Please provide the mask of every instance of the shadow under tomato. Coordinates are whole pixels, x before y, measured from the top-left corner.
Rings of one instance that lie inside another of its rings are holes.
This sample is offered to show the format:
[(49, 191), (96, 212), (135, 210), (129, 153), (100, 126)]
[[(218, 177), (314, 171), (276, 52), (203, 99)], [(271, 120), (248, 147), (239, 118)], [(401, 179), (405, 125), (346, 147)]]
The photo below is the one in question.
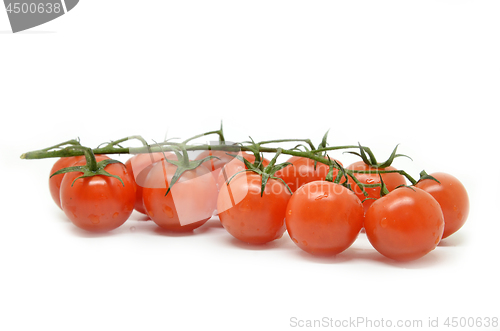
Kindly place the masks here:
[(466, 237), (463, 232), (457, 232), (453, 234), (446, 238), (442, 239), (438, 245), (438, 247), (448, 247), (463, 246), (466, 242), (467, 241)]
[(443, 254), (439, 254), (439, 252), (432, 251), (424, 256), (418, 259), (410, 261), (399, 261), (393, 260), (384, 256), (375, 251), (370, 255), (370, 260), (374, 261), (393, 267), (401, 269), (421, 269), (428, 268), (434, 265), (443, 264), (446, 260)]
[(70, 231), (75, 235), (82, 238), (97, 238), (114, 236), (118, 234), (122, 231), (124, 231), (123, 226), (113, 230), (105, 232), (93, 232), (81, 229), (76, 226), (72, 224), (70, 226)]
[(264, 244), (253, 244), (244, 242), (232, 236), (228, 233), (224, 240), (228, 245), (242, 249), (256, 251), (274, 249), (282, 247), (285, 243), (285, 238), (280, 238)]
[(337, 255), (329, 256), (316, 256), (297, 248), (297, 253), (301, 258), (314, 263), (330, 264), (347, 263), (353, 261), (363, 261), (376, 264), (383, 264), (392, 267), (406, 269), (416, 269), (427, 268), (430, 266), (438, 264), (442, 264), (445, 259), (439, 252), (431, 252), (419, 259), (411, 261), (406, 261), (402, 262), (393, 260), (386, 257), (381, 254), (374, 249), (350, 247)]
[(142, 214), (139, 215), (141, 216), (137, 216), (133, 219), (135, 220), (143, 222), (148, 221), (152, 221), (150, 217), (146, 215)]
[(224, 228), (218, 217), (214, 216), (209, 220), (202, 226), (216, 229), (224, 229)]
[(309, 261), (317, 263), (330, 264), (345, 263), (358, 260), (375, 261), (386, 258), (373, 249), (360, 248), (352, 246), (341, 252), (335, 255), (320, 256), (312, 254), (302, 250), (295, 246), (298, 255), (302, 258)]
[(433, 265), (445, 263), (446, 258), (444, 252), (440, 251), (439, 247), (420, 258), (412, 261), (398, 261), (388, 258), (377, 251), (369, 242), (366, 233), (360, 233), (357, 239), (360, 243), (362, 247), (351, 247), (348, 249), (349, 253), (353, 255), (353, 259), (359, 260), (363, 260), (367, 262), (372, 262), (398, 268), (407, 269), (414, 269), (427, 268)]
[(316, 263), (329, 264), (344, 263), (353, 260), (352, 256), (346, 252), (342, 252), (336, 255), (328, 256), (320, 256), (314, 255), (304, 251), (299, 248), (297, 248), (297, 254), (303, 259), (312, 262)]
[(422, 269), (430, 267), (434, 265), (439, 265), (444, 263), (447, 259), (437, 252), (431, 252), (423, 257), (416, 260), (403, 262), (395, 261), (385, 257), (384, 256), (382, 262), (383, 262), (394, 267), (405, 269)]
[(62, 210), (58, 208), (58, 209), (54, 211), (54, 219), (60, 220), (61, 221), (65, 223), (71, 223), (70, 219), (68, 218)]
[(173, 231), (169, 230), (156, 226), (154, 230), (153, 231), (155, 234), (170, 237), (187, 237), (191, 236), (204, 234), (210, 231), (212, 229), (208, 226), (206, 226), (206, 223), (201, 226), (193, 230), (187, 231)]

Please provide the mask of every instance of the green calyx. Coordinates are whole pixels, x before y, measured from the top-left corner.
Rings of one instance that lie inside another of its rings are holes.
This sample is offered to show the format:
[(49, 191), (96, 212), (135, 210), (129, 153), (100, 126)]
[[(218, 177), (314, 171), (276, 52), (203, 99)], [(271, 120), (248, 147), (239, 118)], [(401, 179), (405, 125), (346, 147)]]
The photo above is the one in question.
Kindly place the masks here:
[(293, 193), (289, 187), (283, 179), (275, 176), (274, 175), (276, 172), (290, 165), (290, 162), (285, 162), (280, 164), (276, 164), (277, 159), (280, 154), (282, 149), (278, 148), (277, 152), (273, 158), (267, 166), (263, 167), (262, 161), (257, 162), (257, 158), (255, 164), (250, 162), (241, 156), (239, 155), (232, 155), (236, 158), (244, 163), (247, 169), (238, 172), (232, 176), (227, 180), (227, 185), (229, 185), (230, 181), (239, 174), (245, 172), (253, 172), (258, 174), (262, 177), (261, 186), (261, 198), (263, 195), (264, 191), (269, 179), (273, 179), (281, 181), (292, 195)]
[(378, 169), (382, 169), (391, 166), (395, 158), (400, 157), (406, 157), (412, 160), (409, 156), (402, 154), (396, 154), (399, 144), (395, 147), (390, 156), (387, 160), (381, 163), (378, 163), (374, 155), (371, 150), (363, 147), (358, 142), (359, 149), (359, 153), (350, 151), (345, 153), (353, 154), (361, 157), (364, 163), (374, 168)]
[(427, 173), (425, 170), (422, 170), (420, 173), (420, 177), (417, 183), (423, 180), (428, 179), (433, 180), (440, 184), (439, 180), (438, 180), (434, 177), (428, 174)]
[(390, 193), (384, 181), (383, 180), (382, 176), (379, 172), (380, 184), (380, 196), (382, 197)]
[[(329, 129), (324, 135), (320, 144), (319, 144), (317, 149), (320, 149), (327, 148), (328, 145), (327, 140), (329, 132)], [(327, 156), (329, 160), (330, 159), (328, 156), (326, 151), (322, 152), (318, 152), (314, 153), (314, 152), (311, 154), (323, 157)], [(316, 172), (316, 169), (318, 161), (314, 160), (314, 169)], [(330, 170), (332, 170), (331, 168)]]
[[(332, 160), (328, 157), (330, 163), (329, 167), (329, 171), (325, 179), (327, 181), (342, 185), (343, 186), (352, 191), (353, 190), (350, 183), (349, 183), (348, 179), (351, 178), (355, 185), (359, 187), (363, 195), (367, 198), (363, 200), (364, 201), (373, 198), (368, 198), (368, 192), (366, 192), (365, 187), (370, 187), (381, 186), (381, 184), (367, 184), (361, 183), (358, 179), (354, 174), (352, 170), (346, 170), (340, 163), (335, 160)], [(334, 168), (338, 170), (336, 177), (333, 180), (333, 172)], [(342, 178), (345, 181), (341, 182)]]
[[(260, 146), (267, 143), (274, 142), (275, 141), (269, 141), (257, 143), (251, 138), (253, 137), (249, 137), (250, 141), (243, 142), (249, 144), (246, 146), (249, 151), (254, 154), (255, 160), (255, 165), (257, 165), (261, 170), (263, 169), (262, 160), (263, 158), (260, 152)], [(244, 160), (245, 164), (247, 164)], [(239, 158), (238, 158), (238, 159), (242, 160)]]
[(176, 166), (176, 170), (170, 182), (165, 196), (167, 196), (173, 186), (185, 172), (194, 170), (198, 167), (203, 163), (211, 159), (220, 159), (217, 157), (212, 155), (204, 158), (200, 160), (193, 160), (195, 161), (190, 160), (186, 149), (181, 147), (181, 151), (177, 150), (173, 150), (177, 157), (177, 160), (168, 160), (163, 152), (165, 159), (163, 160), (175, 166)]
[(379, 172), (380, 183), (371, 185), (363, 184), (360, 186), (359, 186), (362, 190), (364, 195), (366, 198), (362, 200), (362, 204), (363, 203), (368, 200), (377, 200), (377, 198), (373, 198), (369, 197), (368, 196), (367, 192), (364, 189), (364, 187), (369, 187), (367, 186), (374, 187), (380, 187), (380, 197), (384, 197), (386, 195), (390, 193), (385, 183), (384, 182), (382, 177), (380, 173)]
[[(333, 182), (333, 183), (342, 185), (349, 189), (350, 189), (350, 184), (348, 184), (348, 176), (346, 171), (342, 166), (340, 163), (335, 160), (332, 160), (328, 155), (327, 157), (329, 161), (329, 170), (325, 178), (325, 181)], [(334, 169), (338, 170), (338, 171), (334, 180), (333, 176), (333, 173)], [(341, 183), (342, 178), (343, 179), (345, 180)]]
[[(72, 187), (78, 179), (96, 176), (102, 176), (113, 177), (117, 179), (125, 186), (125, 184), (119, 176), (113, 175), (106, 171), (105, 168), (110, 164), (117, 163), (121, 163), (119, 160), (108, 159), (97, 162), (96, 161), (94, 154), (90, 148), (77, 146), (78, 148), (84, 151), (87, 163), (85, 165), (72, 167), (63, 168), (53, 173), (50, 177), (58, 175), (65, 174), (69, 172), (80, 172), (84, 174), (76, 178), (71, 184)], [(76, 146), (71, 148), (77, 148)]]
[[(173, 186), (185, 172), (194, 170), (210, 159), (219, 159), (218, 157), (211, 155), (199, 160), (190, 160), (187, 150), (187, 144), (193, 140), (210, 135), (216, 134), (219, 138), (219, 145), (225, 145), (225, 140), (223, 132), (223, 125), (221, 120), (220, 128), (217, 130), (206, 132), (189, 138), (180, 143), (174, 143), (165, 141), (173, 152), (176, 154), (177, 160), (170, 160), (165, 156), (164, 145), (156, 143), (155, 147), (160, 149), (164, 156), (164, 161), (173, 165), (176, 166), (176, 170), (170, 182), (167, 190), (165, 196), (169, 194)], [(147, 145), (149, 152), (151, 152), (151, 146)], [(207, 150), (211, 150), (211, 146), (207, 145)]]

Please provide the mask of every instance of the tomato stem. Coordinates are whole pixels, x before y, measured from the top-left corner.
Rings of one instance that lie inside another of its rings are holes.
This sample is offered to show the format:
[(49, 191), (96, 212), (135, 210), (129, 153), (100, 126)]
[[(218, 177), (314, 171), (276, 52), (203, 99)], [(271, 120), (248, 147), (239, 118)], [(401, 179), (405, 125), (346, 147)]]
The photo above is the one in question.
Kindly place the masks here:
[(98, 167), (97, 166), (97, 162), (93, 151), (91, 148), (82, 146), (72, 146), (67, 148), (83, 151), (86, 160), (86, 164), (89, 170), (94, 172), (97, 171)]
[[(373, 164), (377, 164), (375, 157), (370, 148), (359, 144), (355, 145), (327, 146), (327, 131), (317, 149), (310, 139), (278, 139), (255, 142), (250, 136), (250, 140), (239, 144), (226, 144), (223, 132), (222, 121), (220, 129), (206, 132), (192, 137), (180, 142), (166, 141), (149, 145), (145, 139), (137, 135), (127, 137), (103, 144), (94, 149), (82, 146), (79, 140), (74, 139), (46, 148), (25, 153), (21, 155), (21, 159), (37, 159), (85, 155), (89, 169), (94, 171), (97, 167), (94, 154), (136, 154), (162, 152), (170, 151), (176, 153), (179, 162), (171, 162), (185, 169), (192, 168), (193, 164), (190, 163), (187, 151), (212, 150), (225, 151), (231, 153), (237, 153), (241, 151), (254, 153), (255, 157), (255, 165), (259, 165), (261, 171), (265, 171), (261, 163), (263, 153), (275, 153), (273, 166), (280, 154), (308, 158), (314, 161), (315, 165), (319, 162), (330, 166), (328, 180), (339, 183), (343, 177), (351, 177), (358, 186), (366, 193), (362, 187), (372, 187), (372, 185), (362, 184), (355, 178), (354, 173), (398, 173), (404, 176), (414, 185), (418, 182), (404, 170), (389, 170), (377, 169), (368, 171), (344, 169), (340, 164), (325, 157), (326, 153), (330, 151), (353, 149), (358, 149), (359, 153), (350, 152), (361, 156)], [(219, 144), (207, 144), (197, 145), (189, 144), (192, 140), (214, 134), (219, 136)], [(119, 145), (127, 140), (139, 140), (143, 146), (139, 147), (124, 147)], [(296, 142), (302, 143), (290, 149), (279, 147), (264, 146), (263, 145), (289, 143)], [(397, 145), (388, 160), (380, 164), (385, 166), (393, 161), (397, 157), (406, 155), (396, 154)], [(333, 169), (339, 170), (337, 176), (333, 179)]]
[(110, 142), (105, 146), (111, 148), (115, 146), (120, 146), (119, 144), (126, 141), (131, 140), (139, 140), (142, 144), (144, 146), (148, 146), (148, 144), (144, 138), (142, 136), (138, 135), (133, 135), (135, 136), (130, 136), (117, 140)]
[(225, 139), (223, 134), (223, 130), (222, 121), (221, 122), (221, 126), (219, 130), (216, 130), (207, 132), (197, 135), (194, 136), (183, 141), (182, 144), (186, 144), (191, 141), (195, 139), (210, 135), (215, 134), (217, 134), (219, 137), (219, 143), (221, 143), (225, 142)]
[(48, 151), (54, 149), (59, 148), (65, 145), (77, 146), (81, 145), (79, 139), (72, 139), (67, 141), (66, 141), (62, 143), (55, 145), (44, 149), (42, 150)]
[(311, 149), (311, 150), (315, 150), (315, 146), (312, 143), (310, 139), (278, 139), (276, 140), (270, 140), (259, 142), (259, 146), (260, 145), (275, 143), (296, 142), (304, 142), (308, 144)]

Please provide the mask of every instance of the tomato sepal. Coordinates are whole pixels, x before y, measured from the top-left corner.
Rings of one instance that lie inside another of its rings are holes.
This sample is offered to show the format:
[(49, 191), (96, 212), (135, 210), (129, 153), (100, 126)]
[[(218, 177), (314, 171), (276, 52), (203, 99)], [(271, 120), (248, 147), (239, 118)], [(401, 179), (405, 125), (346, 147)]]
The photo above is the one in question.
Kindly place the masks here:
[(359, 181), (354, 174), (350, 173), (348, 173), (349, 176), (360, 189), (362, 193), (365, 197), (367, 197), (369, 196), (368, 192), (363, 188), (370, 186), (372, 185), (370, 185), (364, 184)]
[[(379, 172), (380, 184), (380, 196), (382, 197), (390, 193), (384, 181), (383, 180), (382, 176)], [(402, 186), (406, 186), (404, 185), (399, 185)]]
[(409, 160), (413, 160), (412, 158), (404, 154), (397, 154), (397, 149), (399, 145), (400, 144), (396, 145), (396, 146), (387, 160), (381, 163), (377, 163), (376, 159), (374, 155), (370, 150), (367, 157), (367, 155), (366, 151), (365, 153), (365, 148), (361, 146), (362, 145), (358, 142), (359, 149), (360, 151), (359, 153), (350, 151), (346, 152), (347, 153), (359, 156), (363, 161), (366, 164), (374, 168), (386, 168), (392, 165), (393, 162), (395, 158), (400, 157), (405, 157), (411, 159)]
[(264, 158), (260, 158), (260, 160), (255, 159), (255, 163), (252, 163), (242, 156), (240, 155), (228, 153), (226, 153), (226, 154), (235, 158), (238, 160), (243, 162), (248, 169), (259, 168), (259, 170), (262, 163), (262, 159)]
[(168, 195), (172, 187), (185, 172), (196, 169), (198, 167), (203, 163), (211, 159), (221, 159), (217, 157), (212, 155), (211, 155), (199, 160), (190, 161), (187, 155), (186, 149), (182, 154), (177, 151), (173, 151), (176, 153), (178, 160), (176, 161), (165, 158), (164, 161), (176, 166), (176, 170), (170, 182), (169, 186), (165, 195), (166, 196)]
[(118, 179), (122, 184), (122, 186), (125, 186), (123, 180), (119, 176), (113, 175), (108, 172), (104, 170), (107, 165), (115, 163), (119, 163), (124, 164), (117, 160), (111, 159), (107, 159), (101, 161), (96, 164), (96, 169), (92, 170), (88, 165), (69, 167), (63, 168), (53, 173), (50, 177), (52, 177), (56, 175), (63, 174), (71, 172), (81, 172), (84, 174), (76, 178), (75, 178), (71, 185), (71, 186), (79, 179), (101, 175)]
[(281, 164), (275, 164), (278, 156), (280, 155), (282, 150), (279, 147), (277, 153), (266, 167), (262, 167), (262, 161), (258, 162), (256, 157), (257, 164), (253, 164), (241, 156), (239, 155), (233, 155), (234, 157), (243, 162), (244, 162), (247, 168), (236, 173), (227, 180), (226, 185), (229, 185), (230, 182), (234, 177), (243, 172), (253, 172), (258, 174), (262, 177), (261, 188), (261, 197), (262, 197), (267, 183), (270, 179), (274, 179), (282, 182), (291, 194), (293, 194), (293, 192), (284, 180), (281, 178), (274, 176), (276, 172), (288, 166), (293, 164), (289, 162), (279, 163)]
[(434, 177), (428, 174), (427, 173), (425, 170), (422, 170), (420, 173), (420, 177), (417, 183), (423, 181), (421, 180), (429, 179), (433, 180), (440, 184), (441, 184), (439, 180), (438, 180)]
[[(318, 149), (326, 148), (328, 144), (327, 141), (328, 136), (329, 132), (329, 130), (327, 130), (327, 131), (324, 135), (321, 142), (318, 146)], [(316, 170), (318, 161), (316, 160), (314, 160), (314, 166), (313, 168), (315, 172)], [(322, 156), (327, 156), (329, 160), (330, 159), (326, 151), (322, 153), (321, 152)]]
[[(325, 181), (334, 182), (332, 183), (343, 185), (344, 187), (349, 188), (347, 182), (347, 176), (344, 168), (337, 160), (333, 159), (333, 162), (330, 156), (326, 155), (329, 162), (329, 170), (325, 178)], [(338, 171), (336, 175), (335, 179), (333, 179), (333, 173), (334, 169)], [(340, 184), (341, 178), (345, 178), (345, 182), (341, 184)]]
[(397, 154), (397, 149), (399, 145), (398, 143), (394, 149), (389, 158), (384, 162), (375, 166), (378, 168), (386, 168), (392, 165), (393, 162), (396, 157), (406, 157), (412, 160), (411, 157), (408, 156), (404, 154)]

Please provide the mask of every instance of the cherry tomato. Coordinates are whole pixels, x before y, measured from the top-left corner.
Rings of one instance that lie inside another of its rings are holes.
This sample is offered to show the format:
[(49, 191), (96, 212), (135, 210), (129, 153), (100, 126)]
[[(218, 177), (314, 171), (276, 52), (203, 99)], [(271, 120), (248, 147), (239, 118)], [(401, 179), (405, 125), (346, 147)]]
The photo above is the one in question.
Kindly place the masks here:
[(160, 227), (167, 230), (176, 232), (191, 231), (200, 226), (210, 219), (215, 209), (217, 198), (217, 189), (215, 181), (212, 174), (207, 168), (200, 166), (192, 170), (185, 171), (172, 187), (169, 193), (165, 195), (178, 167), (165, 161), (161, 161), (154, 164), (148, 174), (145, 181), (143, 191), (143, 203), (148, 216)]
[(341, 185), (325, 181), (314, 181), (301, 186), (293, 195), (288, 203), (286, 215), (286, 227), (294, 243), (303, 250), (314, 255), (321, 255), (325, 256), (338, 254), (350, 247), (357, 237), (363, 225), (364, 215), (364, 210), (361, 202), (353, 192)]
[[(294, 193), (298, 188), (307, 183), (320, 180), (325, 180), (329, 170), (329, 166), (320, 162), (316, 162), (316, 167), (314, 166), (315, 161), (311, 159), (303, 157), (293, 156), (286, 161), (292, 163), (292, 164), (276, 172), (275, 176), (283, 179)], [(338, 172), (335, 168), (333, 171), (333, 178), (335, 178)]]
[[(349, 165), (346, 169), (368, 171), (371, 173), (356, 173), (355, 176), (362, 184), (380, 184), (380, 179), (379, 175), (376, 171), (377, 169), (361, 161)], [(362, 203), (366, 212), (376, 199), (380, 198), (380, 187), (365, 187), (365, 191), (369, 194), (365, 197), (359, 186), (348, 175), (348, 182), (351, 186), (351, 188), (361, 201), (366, 200)], [(388, 190), (391, 191), (401, 185), (406, 185), (406, 180), (404, 176), (398, 173), (382, 173), (381, 176)], [(390, 165), (389, 167), (384, 168), (380, 168), (377, 170), (398, 170)], [(367, 198), (371, 198), (372, 199), (364, 200)]]
[(252, 172), (245, 172), (237, 175), (226, 185), (222, 186), (218, 197), (217, 206), (219, 213), (219, 217), (224, 228), (234, 237), (244, 242), (252, 244), (264, 244), (282, 237), (286, 227), (284, 223), (286, 207), (291, 195), (287, 188), (281, 181), (269, 178), (261, 197), (261, 188), (262, 178), (259, 174)]
[(466, 190), (462, 183), (456, 178), (451, 175), (444, 173), (434, 173), (430, 175), (437, 179), (439, 183), (431, 179), (425, 179), (418, 182), (415, 186), (431, 194), (437, 201), (440, 205), (444, 216), (445, 225), (444, 229), (443, 238), (447, 237), (459, 230), (463, 226), (467, 219), (469, 212), (469, 198)]
[[(99, 175), (74, 180), (82, 174), (81, 172), (71, 172), (65, 174), (61, 184), (60, 194), (62, 209), (70, 220), (78, 227), (91, 232), (105, 232), (116, 228), (122, 225), (129, 217), (133, 210), (135, 198), (135, 188), (133, 178), (124, 165), (120, 163), (114, 163), (106, 166), (105, 170), (111, 174), (118, 176), (123, 180), (123, 184), (116, 178), (107, 176)], [(109, 158), (105, 156), (96, 156), (96, 161), (98, 162)], [(85, 165), (85, 160), (81, 160), (73, 166)]]
[(422, 257), (434, 249), (442, 238), (444, 227), (444, 217), (438, 202), (428, 193), (418, 187), (401, 187), (391, 192), (373, 203), (366, 214), (364, 225), (368, 239), (375, 249), (386, 257), (399, 261), (405, 261), (414, 260)]
[[(49, 188), (51, 196), (55, 203), (61, 208), (60, 195), (60, 189), (62, 180), (65, 174), (60, 174), (49, 178)], [(51, 169), (50, 174), (52, 174), (57, 171), (63, 168), (70, 167), (79, 161), (85, 159), (84, 154), (79, 156), (65, 157), (61, 158), (57, 161), (55, 163)]]
[[(247, 169), (246, 165), (243, 162), (236, 158), (234, 158), (223, 167), (219, 173), (217, 183), (219, 188), (228, 180), (234, 175), (240, 171)], [(241, 152), (238, 154), (251, 163), (255, 163), (255, 155), (250, 153), (245, 152)], [(266, 167), (270, 162), (267, 158), (262, 158), (261, 160), (264, 167)]]
[[(62, 180), (65, 174), (60, 174), (49, 178), (49, 188), (51, 196), (55, 203), (61, 208), (60, 195), (60, 188)], [(56, 161), (51, 169), (50, 174), (52, 174), (59, 170), (63, 168), (69, 167), (71, 166), (80, 160), (85, 159), (85, 156), (81, 155), (83, 156), (63, 157)]]
[(136, 187), (136, 199), (134, 207), (137, 211), (143, 214), (147, 214), (143, 205), (142, 191), (144, 184), (145, 179), (150, 169), (152, 164), (164, 159), (165, 156), (170, 159), (176, 159), (175, 154), (171, 153), (164, 153), (159, 152), (157, 153), (150, 153), (138, 154), (134, 156), (127, 160), (125, 164), (128, 170), (132, 175), (134, 179), (134, 183)]

